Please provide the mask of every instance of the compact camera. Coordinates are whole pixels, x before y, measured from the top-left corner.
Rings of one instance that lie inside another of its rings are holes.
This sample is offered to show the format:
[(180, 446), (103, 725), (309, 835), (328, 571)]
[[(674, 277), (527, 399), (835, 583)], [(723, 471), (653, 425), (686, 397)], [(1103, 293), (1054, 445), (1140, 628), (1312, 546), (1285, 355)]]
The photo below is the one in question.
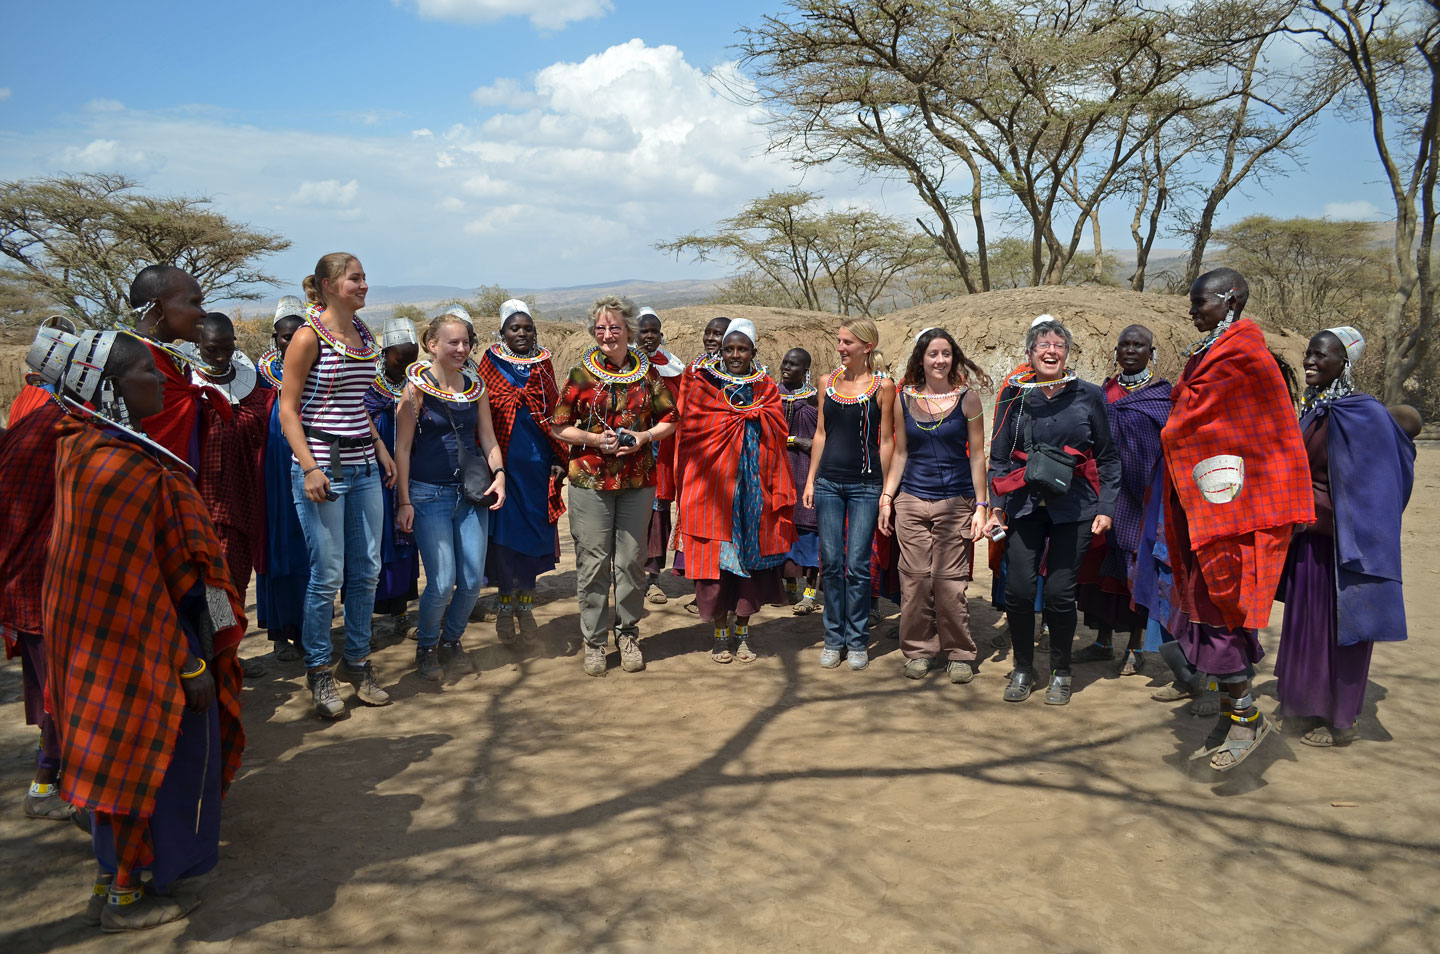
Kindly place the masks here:
[(626, 448), (635, 446), (637, 443), (637, 437), (632, 433), (628, 431), (621, 431), (617, 438), (617, 446)]

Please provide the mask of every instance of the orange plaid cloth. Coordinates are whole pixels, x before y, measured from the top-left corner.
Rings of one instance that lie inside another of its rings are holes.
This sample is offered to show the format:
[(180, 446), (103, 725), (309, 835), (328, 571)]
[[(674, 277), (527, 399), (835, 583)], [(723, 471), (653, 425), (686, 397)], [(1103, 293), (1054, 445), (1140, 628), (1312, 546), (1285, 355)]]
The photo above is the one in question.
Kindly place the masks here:
[(234, 650), (245, 630), (244, 606), (231, 586), (209, 516), (189, 477), (168, 470), (142, 446), (96, 424), (69, 418), (59, 424), (55, 518), (44, 584), (44, 628), (51, 657), (50, 702), (62, 740), (62, 794), (71, 803), (101, 812), (148, 817), (171, 757), (185, 701), (179, 675), (189, 652), (176, 605), (198, 583), (226, 592), (237, 623), (215, 634), (213, 669), (220, 709), (222, 785), (228, 786), (238, 767), (245, 740), (240, 721), (240, 671)]
[[(1291, 524), (1314, 522), (1314, 509), (1307, 455), (1285, 382), (1258, 326), (1241, 318), (1204, 353), (1192, 358), (1173, 390), (1173, 408), (1161, 435), (1169, 491), (1165, 498), (1167, 535), (1182, 607), (1194, 621), (1216, 626), (1257, 628), (1266, 626), (1288, 546)], [(1191, 473), (1199, 462), (1217, 455), (1236, 455), (1244, 459), (1244, 483), (1239, 497), (1227, 503), (1209, 503), (1201, 493)]]

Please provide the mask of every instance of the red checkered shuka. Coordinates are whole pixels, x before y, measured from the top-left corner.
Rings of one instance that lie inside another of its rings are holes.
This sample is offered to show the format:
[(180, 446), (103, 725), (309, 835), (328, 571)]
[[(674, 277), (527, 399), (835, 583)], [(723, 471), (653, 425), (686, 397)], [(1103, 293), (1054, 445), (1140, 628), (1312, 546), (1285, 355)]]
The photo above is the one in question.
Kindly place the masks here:
[(720, 579), (720, 543), (732, 539), (733, 506), (745, 425), (752, 420), (760, 422), (758, 471), (764, 488), (759, 537), (760, 553), (767, 555), (788, 552), (795, 539), (792, 511), (796, 496), (787, 456), (788, 427), (777, 385), (767, 375), (754, 384), (751, 404), (743, 409), (732, 406), (723, 392), (701, 373), (690, 378), (682, 389), (676, 455), (679, 489), (677, 525), (682, 535), (686, 577), (693, 579)]
[(42, 584), (54, 513), (55, 481), (56, 427), (65, 416), (63, 409), (47, 395), (47, 400), (9, 428), (0, 442), (0, 515), (0, 630), (4, 633), (7, 657), (16, 655), (14, 631), (42, 634)]
[(39, 375), (27, 374), (24, 385), (12, 403), (9, 413), (7, 427), (13, 428), (28, 415), (48, 403), (53, 403), (52, 392), (38, 385)]
[(243, 606), (228, 579), (213, 525), (189, 477), (168, 469), (140, 445), (90, 423), (68, 418), (59, 428), (54, 529), (45, 574), (43, 623), (51, 655), (49, 695), (62, 741), (62, 793), (69, 802), (95, 811), (149, 817), (170, 759), (186, 701), (179, 674), (187, 658), (187, 644), (177, 609), (180, 599), (199, 583), (227, 593), (237, 623), (215, 635), (214, 673), (220, 710), (222, 785), (227, 787), (238, 767), (245, 740), (240, 720), (240, 673), (234, 650), (245, 630)]
[(257, 388), (232, 407), (228, 419), (216, 410), (218, 403), (205, 402), (203, 410), (204, 428), (202, 434), (200, 466), (195, 480), (213, 524), (233, 527), (249, 538), (262, 533), (264, 520), (261, 457), (268, 435), (271, 405), (276, 398), (275, 390)]
[[(549, 442), (558, 462), (563, 467), (568, 464), (570, 447), (551, 435), (550, 427), (558, 396), (558, 389), (550, 359), (531, 365), (525, 388), (517, 388), (495, 363), (501, 359), (487, 349), (476, 366), (487, 390), (493, 428), (504, 459), (508, 460), (508, 450), (517, 410), (523, 405)], [(554, 524), (565, 511), (561, 490), (562, 481), (552, 478), (549, 484), (548, 521)]]
[(141, 430), (154, 441), (167, 449), (179, 459), (194, 464), (190, 457), (190, 444), (202, 400), (208, 402), (222, 418), (228, 419), (231, 412), (228, 399), (215, 390), (197, 385), (191, 381), (185, 368), (178, 366), (168, 352), (148, 343), (157, 368), (165, 378), (162, 411), (143, 420)]

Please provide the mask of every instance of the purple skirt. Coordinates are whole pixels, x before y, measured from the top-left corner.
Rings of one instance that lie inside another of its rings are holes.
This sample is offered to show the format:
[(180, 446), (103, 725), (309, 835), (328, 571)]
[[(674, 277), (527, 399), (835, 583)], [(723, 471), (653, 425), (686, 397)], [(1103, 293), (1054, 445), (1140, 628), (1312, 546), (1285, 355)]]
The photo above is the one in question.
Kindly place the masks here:
[(1190, 622), (1174, 635), (1189, 662), (1199, 671), (1218, 677), (1246, 675), (1264, 655), (1256, 630), (1243, 628), (1224, 629), (1200, 623)]
[(1339, 646), (1337, 628), (1337, 595), (1335, 585), (1333, 538), (1321, 534), (1301, 533), (1291, 543), (1282, 580), (1282, 592), (1285, 608), (1275, 667), (1280, 703), (1285, 716), (1322, 718), (1338, 729), (1354, 727), (1363, 706), (1373, 645), (1369, 640), (1349, 646)]
[(751, 577), (739, 577), (722, 569), (720, 580), (695, 580), (695, 587), (697, 606), (700, 618), (711, 621), (722, 620), (728, 611), (747, 618), (758, 612), (763, 605), (789, 605), (781, 567), (777, 566), (768, 569), (751, 571)]

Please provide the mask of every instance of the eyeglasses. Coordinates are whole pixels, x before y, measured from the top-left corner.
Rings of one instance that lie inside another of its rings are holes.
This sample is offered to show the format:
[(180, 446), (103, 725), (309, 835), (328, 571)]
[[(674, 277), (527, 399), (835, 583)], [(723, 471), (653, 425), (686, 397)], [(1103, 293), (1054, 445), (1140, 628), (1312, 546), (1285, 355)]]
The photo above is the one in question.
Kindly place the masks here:
[(1068, 350), (1068, 346), (1063, 342), (1038, 342), (1033, 345), (1033, 350), (1037, 352), (1048, 352), (1052, 351), (1059, 352), (1064, 352)]

